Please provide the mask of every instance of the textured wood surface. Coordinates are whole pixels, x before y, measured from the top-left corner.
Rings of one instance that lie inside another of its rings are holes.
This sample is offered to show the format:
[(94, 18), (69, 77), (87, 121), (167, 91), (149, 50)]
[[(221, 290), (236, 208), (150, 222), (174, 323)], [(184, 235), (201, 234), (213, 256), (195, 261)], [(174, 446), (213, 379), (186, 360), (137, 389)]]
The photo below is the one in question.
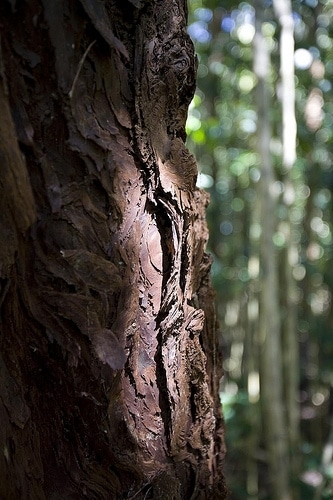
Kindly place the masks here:
[(184, 145), (187, 108), (195, 88), (195, 58), (192, 44), (186, 32), (186, 6), (183, 0), (115, 0), (34, 0), (0, 3), (1, 50), (0, 127), (1, 140), (0, 261), (1, 336), (0, 381), (0, 497), (6, 499), (225, 499), (222, 463), (224, 454), (223, 427), (218, 391), (221, 363), (217, 340), (212, 291), (209, 280), (210, 260), (204, 251), (208, 235), (205, 220), (207, 195), (196, 187), (196, 161)]

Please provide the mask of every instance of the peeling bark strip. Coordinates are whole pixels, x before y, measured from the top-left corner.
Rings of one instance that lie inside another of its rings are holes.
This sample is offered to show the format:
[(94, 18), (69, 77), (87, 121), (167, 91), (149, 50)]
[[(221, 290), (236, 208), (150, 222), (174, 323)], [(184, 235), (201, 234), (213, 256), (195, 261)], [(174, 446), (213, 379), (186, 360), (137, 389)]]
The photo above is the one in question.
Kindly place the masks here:
[(221, 362), (217, 347), (212, 293), (209, 280), (210, 260), (204, 252), (208, 235), (205, 220), (206, 194), (195, 187), (197, 163), (184, 145), (187, 108), (195, 89), (195, 61), (192, 44), (186, 33), (186, 6), (184, 0), (34, 0), (17, 2), (6, 0), (0, 4), (1, 51), (0, 98), (1, 104), (0, 125), (1, 188), (0, 211), (1, 237), (0, 255), (1, 339), (0, 376), (0, 498), (13, 499), (225, 499), (222, 460), (224, 456), (223, 426), (218, 391)]

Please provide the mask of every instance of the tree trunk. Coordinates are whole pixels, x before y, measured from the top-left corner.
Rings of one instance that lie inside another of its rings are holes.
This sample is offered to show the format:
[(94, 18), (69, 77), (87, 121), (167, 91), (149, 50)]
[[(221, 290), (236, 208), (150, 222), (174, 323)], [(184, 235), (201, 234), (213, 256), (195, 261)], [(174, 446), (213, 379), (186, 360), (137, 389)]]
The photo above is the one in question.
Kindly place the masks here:
[(209, 280), (210, 259), (204, 252), (207, 236), (205, 217), (206, 195), (195, 187), (196, 162), (183, 144), (187, 109), (195, 87), (195, 61), (192, 45), (186, 33), (186, 5), (184, 0), (75, 0), (13, 0), (1, 2), (0, 121), (1, 188), (0, 209), (1, 346), (0, 369), (0, 444), (0, 497), (7, 499), (221, 499), (226, 497), (221, 465), (224, 454), (223, 425), (217, 389), (222, 367), (215, 334), (213, 298)]
[(289, 480), (289, 455), (286, 422), (283, 395), (283, 381), (281, 339), (281, 324), (279, 306), (279, 284), (277, 252), (273, 239), (276, 226), (276, 212), (277, 204), (273, 186), (275, 181), (273, 161), (270, 150), (271, 132), (270, 112), (271, 108), (269, 75), (270, 65), (270, 54), (267, 42), (262, 31), (263, 17), (263, 0), (256, 0), (256, 30), (254, 42), (254, 70), (258, 80), (256, 98), (258, 114), (257, 145), (261, 171), (261, 222), (262, 228), (260, 256), (261, 278), (261, 288), (259, 330), (261, 355), (260, 364), (260, 386), (265, 445), (268, 453), (268, 466), (270, 479), (271, 497), (276, 500), (291, 500), (291, 494)]
[[(300, 419), (298, 397), (300, 382), (299, 377), (300, 369), (299, 350), (297, 334), (297, 287), (292, 272), (299, 259), (297, 241), (295, 241), (296, 228), (292, 222), (292, 209), (294, 205), (295, 193), (294, 181), (292, 177), (292, 169), (296, 160), (297, 127), (295, 113), (295, 83), (294, 60), (294, 24), (291, 0), (273, 0), (273, 6), (281, 28), (280, 39), (280, 67), (281, 89), (282, 127), (282, 163), (284, 178), (285, 193), (283, 199), (288, 215), (282, 226), (286, 240), (286, 247), (283, 251), (281, 257), (283, 269), (282, 274), (282, 286), (283, 294), (281, 298), (285, 308), (285, 317), (282, 327), (282, 341), (284, 381), (286, 400), (287, 419), (290, 459), (291, 477), (298, 477), (300, 470), (300, 442), (299, 427)], [(293, 490), (293, 500), (298, 499), (298, 494), (295, 486)]]

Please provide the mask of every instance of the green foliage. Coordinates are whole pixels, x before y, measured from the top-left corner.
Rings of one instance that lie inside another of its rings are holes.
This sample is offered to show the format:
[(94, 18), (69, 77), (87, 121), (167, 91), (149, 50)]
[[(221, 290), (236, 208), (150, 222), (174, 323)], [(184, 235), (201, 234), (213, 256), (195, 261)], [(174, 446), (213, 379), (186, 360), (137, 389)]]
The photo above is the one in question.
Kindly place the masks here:
[[(240, 459), (246, 460), (247, 441), (260, 427), (260, 412), (256, 404), (250, 403), (247, 391), (248, 374), (257, 363), (257, 352), (249, 347), (248, 336), (256, 337), (258, 321), (258, 299), (261, 271), (258, 262), (259, 242), (261, 231), (259, 213), (260, 195), (258, 189), (260, 174), (255, 144), (258, 119), (253, 96), (257, 80), (252, 67), (255, 10), (252, 3), (214, 0), (190, 0), (189, 32), (195, 44), (198, 57), (198, 88), (190, 108), (187, 125), (188, 145), (197, 158), (200, 172), (197, 184), (210, 192), (211, 200), (207, 215), (210, 232), (209, 250), (214, 256), (212, 277), (217, 294), (218, 312), (223, 337), (225, 378), (223, 397), (230, 462), (236, 481), (229, 474), (229, 482), (235, 498), (250, 498), (246, 492), (245, 465), (240, 476), (234, 470)], [(297, 332), (301, 357), (300, 370), (301, 440), (310, 446), (311, 452), (305, 452), (302, 445), (302, 476), (295, 478), (301, 498), (312, 498), (316, 490), (307, 471), (313, 472), (315, 478), (322, 477), (325, 483), (320, 498), (332, 498), (333, 462), (321, 472), (322, 451), (329, 434), (328, 418), (333, 382), (333, 319), (332, 300), (333, 278), (332, 231), (333, 149), (333, 91), (332, 87), (333, 65), (333, 1), (306, 0), (293, 2), (295, 37), (297, 144), (297, 160), (291, 172), (286, 172), (281, 159), (281, 109), (279, 97), (279, 41), (280, 29), (270, 1), (266, 2), (264, 31), (271, 49), (272, 63), (270, 77), (272, 92), (271, 120), (273, 129), (273, 138), (270, 145), (276, 176), (274, 187), (278, 201), (276, 229), (273, 239), (278, 256), (287, 247), (286, 221), (291, 224), (296, 251), (292, 258), (291, 271), (297, 285), (295, 299), (298, 311)], [(265, 496), (265, 479), (259, 472), (259, 489)], [(281, 291), (281, 316), (287, 315)], [(258, 469), (264, 467), (258, 458)], [(260, 442), (254, 445), (260, 452)], [(242, 485), (238, 493), (236, 483)], [(321, 431), (315, 429), (319, 424)]]

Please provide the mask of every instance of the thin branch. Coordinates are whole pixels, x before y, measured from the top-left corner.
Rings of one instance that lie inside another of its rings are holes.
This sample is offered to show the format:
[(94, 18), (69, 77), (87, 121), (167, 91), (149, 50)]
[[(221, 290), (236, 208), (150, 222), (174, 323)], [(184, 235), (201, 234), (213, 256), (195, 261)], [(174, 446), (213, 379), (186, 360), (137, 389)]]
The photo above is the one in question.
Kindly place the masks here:
[(90, 43), (90, 44), (83, 55), (78, 65), (78, 66), (73, 82), (71, 89), (68, 95), (69, 95), (70, 99), (72, 98), (74, 90), (75, 87), (80, 73), (85, 60), (88, 54), (92, 47), (96, 42), (96, 40), (95, 40)]

